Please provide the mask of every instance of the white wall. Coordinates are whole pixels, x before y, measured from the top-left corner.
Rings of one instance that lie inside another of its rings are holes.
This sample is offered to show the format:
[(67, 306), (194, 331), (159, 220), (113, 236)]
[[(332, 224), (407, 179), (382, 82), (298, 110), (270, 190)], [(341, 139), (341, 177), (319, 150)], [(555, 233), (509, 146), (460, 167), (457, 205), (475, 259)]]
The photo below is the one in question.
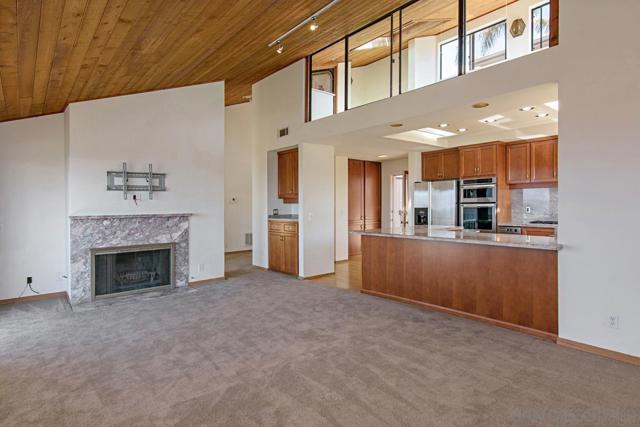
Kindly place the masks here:
[[(37, 292), (46, 293), (65, 291), (67, 286), (66, 280), (62, 277), (67, 271), (65, 236), (66, 210), (65, 185), (64, 130), (64, 114), (46, 116), (0, 123), (0, 270), (2, 274), (0, 281), (0, 299), (17, 298), (24, 289), (27, 275), (33, 277), (33, 287)], [(23, 295), (34, 295), (28, 289)]]
[(225, 251), (230, 252), (251, 249), (251, 245), (245, 244), (245, 234), (251, 232), (251, 107), (249, 103), (230, 106), (225, 108), (225, 147), (224, 156), (225, 162), (224, 177), (225, 199)]
[[(560, 76), (559, 167), (559, 238), (566, 246), (559, 254), (559, 312), (561, 337), (634, 355), (640, 356), (640, 282), (637, 270), (637, 257), (640, 234), (638, 227), (640, 188), (637, 184), (638, 172), (640, 121), (640, 106), (637, 101), (640, 94), (640, 51), (637, 44), (636, 20), (640, 13), (640, 2), (633, 0), (619, 0), (614, 8), (603, 8), (600, 1), (586, 0), (580, 2), (560, 1), (560, 46), (563, 55), (559, 65)], [(619, 316), (619, 329), (612, 329), (607, 326), (609, 315)], [(600, 28), (605, 31), (584, 31), (588, 28)]]
[(383, 228), (391, 225), (392, 215), (391, 210), (392, 176), (395, 175), (404, 173), (404, 171), (408, 171), (408, 158), (404, 158), (400, 159), (394, 159), (381, 162), (382, 165), (381, 170), (381, 220)]
[(348, 259), (348, 158), (343, 156), (336, 156), (335, 161), (335, 261), (342, 261)]
[[(297, 145), (296, 139), (304, 122), (305, 88), (305, 61), (301, 60), (275, 73), (253, 85), (252, 92), (251, 112), (252, 116), (251, 124), (252, 132), (252, 219), (253, 241), (253, 264), (266, 268), (268, 264), (267, 218), (269, 213), (268, 208), (268, 182), (267, 153), (272, 150)], [(284, 127), (289, 127), (289, 137), (278, 138), (277, 130)]]
[[(224, 271), (224, 83), (213, 83), (201, 85), (71, 104), (69, 108), (68, 185), (68, 211), (70, 215), (85, 214), (119, 214), (180, 212), (193, 213), (190, 223), (190, 279), (197, 280), (221, 277)], [(136, 206), (131, 195), (126, 201), (120, 192), (106, 192), (106, 170), (120, 170), (123, 161), (127, 161), (128, 171), (147, 171), (147, 163), (152, 163), (155, 172), (167, 173), (167, 193), (156, 192), (152, 201), (144, 191), (137, 194), (141, 200)]]
[(311, 277), (334, 272), (335, 248), (334, 230), (335, 200), (335, 173), (334, 169), (335, 151), (333, 146), (313, 144), (301, 144), (299, 148), (300, 182), (300, 213), (299, 223), (300, 241), (299, 276), (304, 277)]
[(436, 35), (427, 37), (417, 37), (409, 41), (407, 65), (407, 89), (411, 90), (431, 84), (437, 81), (438, 77), (437, 68), (437, 56), (438, 48)]
[[(390, 73), (389, 56), (367, 65), (358, 67), (352, 67), (350, 77), (352, 83), (350, 89), (351, 89), (350, 108), (354, 108), (363, 105), (382, 99), (388, 98), (390, 94)], [(401, 52), (402, 58), (402, 84), (403, 92), (407, 90), (409, 77), (408, 56), (408, 52), (406, 48)], [(398, 75), (400, 66), (400, 62), (396, 60), (393, 66), (393, 91), (394, 95), (398, 95), (398, 84), (399, 80)]]

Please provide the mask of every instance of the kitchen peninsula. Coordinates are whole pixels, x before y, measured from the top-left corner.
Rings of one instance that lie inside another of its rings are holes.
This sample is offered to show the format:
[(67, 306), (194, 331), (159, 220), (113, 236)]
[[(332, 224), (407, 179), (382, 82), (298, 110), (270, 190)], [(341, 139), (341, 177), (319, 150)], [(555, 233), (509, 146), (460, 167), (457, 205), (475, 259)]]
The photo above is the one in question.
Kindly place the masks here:
[(557, 252), (561, 247), (553, 237), (547, 237), (484, 233), (457, 228), (433, 226), (375, 230), (359, 232), (362, 236), (362, 292), (368, 294), (415, 304), (440, 311), (487, 322), (552, 340), (556, 340), (558, 331), (557, 308)]

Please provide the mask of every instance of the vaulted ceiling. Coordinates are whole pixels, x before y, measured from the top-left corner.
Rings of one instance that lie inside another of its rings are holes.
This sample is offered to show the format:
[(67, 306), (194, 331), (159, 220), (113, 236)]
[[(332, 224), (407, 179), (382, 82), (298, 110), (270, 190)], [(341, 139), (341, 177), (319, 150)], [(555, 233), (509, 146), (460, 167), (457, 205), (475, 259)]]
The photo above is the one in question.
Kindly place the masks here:
[(312, 33), (303, 27), (286, 39), (284, 52), (279, 55), (267, 44), (326, 4), (327, 0), (0, 0), (0, 121), (60, 112), (71, 102), (170, 88), (222, 80), (226, 80), (226, 101), (227, 105), (243, 102), (251, 92), (251, 85), (270, 74), (315, 51), (403, 4), (407, 0), (341, 0), (318, 19), (321, 28)]

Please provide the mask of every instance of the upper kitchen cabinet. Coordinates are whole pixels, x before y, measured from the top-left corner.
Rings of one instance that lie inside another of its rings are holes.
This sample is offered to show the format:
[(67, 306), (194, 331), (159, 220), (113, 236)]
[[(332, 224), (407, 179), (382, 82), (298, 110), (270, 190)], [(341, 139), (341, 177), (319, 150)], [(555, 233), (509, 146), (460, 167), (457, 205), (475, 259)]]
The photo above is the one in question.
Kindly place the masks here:
[(434, 152), (426, 152), (422, 153), (422, 181), (432, 181), (453, 179), (457, 179), (459, 176), (459, 161), (460, 157), (458, 149), (454, 149), (450, 150), (442, 150)]
[(525, 184), (538, 184), (542, 186), (556, 184), (558, 179), (557, 144), (557, 137), (546, 138), (538, 139), (527, 142), (510, 144), (507, 147), (507, 164), (508, 184), (512, 185)]
[(461, 148), (459, 158), (460, 162), (461, 178), (471, 178), (483, 176), (493, 176), (497, 174), (497, 144), (491, 144), (489, 145), (485, 145), (465, 148)]
[(558, 158), (557, 137), (547, 139), (534, 141), (531, 144), (531, 183), (556, 183), (558, 179)]
[(282, 199), (284, 203), (298, 203), (298, 148), (278, 152), (278, 197)]
[(531, 145), (528, 143), (517, 143), (515, 144), (511, 144), (506, 147), (507, 165), (507, 180), (509, 184), (529, 183), (531, 174), (530, 171)]

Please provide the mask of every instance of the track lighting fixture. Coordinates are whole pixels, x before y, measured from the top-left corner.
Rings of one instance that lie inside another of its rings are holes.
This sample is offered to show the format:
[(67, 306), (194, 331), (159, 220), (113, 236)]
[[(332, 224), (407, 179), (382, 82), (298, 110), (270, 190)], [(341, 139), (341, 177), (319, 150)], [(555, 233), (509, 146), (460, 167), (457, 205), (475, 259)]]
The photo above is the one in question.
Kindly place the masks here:
[(284, 45), (279, 41), (276, 43), (278, 47), (276, 50), (277, 53), (281, 55), (284, 50)]
[(316, 20), (316, 19), (315, 15), (312, 19), (309, 29), (311, 30), (309, 31), (315, 31), (317, 30), (319, 26)]

